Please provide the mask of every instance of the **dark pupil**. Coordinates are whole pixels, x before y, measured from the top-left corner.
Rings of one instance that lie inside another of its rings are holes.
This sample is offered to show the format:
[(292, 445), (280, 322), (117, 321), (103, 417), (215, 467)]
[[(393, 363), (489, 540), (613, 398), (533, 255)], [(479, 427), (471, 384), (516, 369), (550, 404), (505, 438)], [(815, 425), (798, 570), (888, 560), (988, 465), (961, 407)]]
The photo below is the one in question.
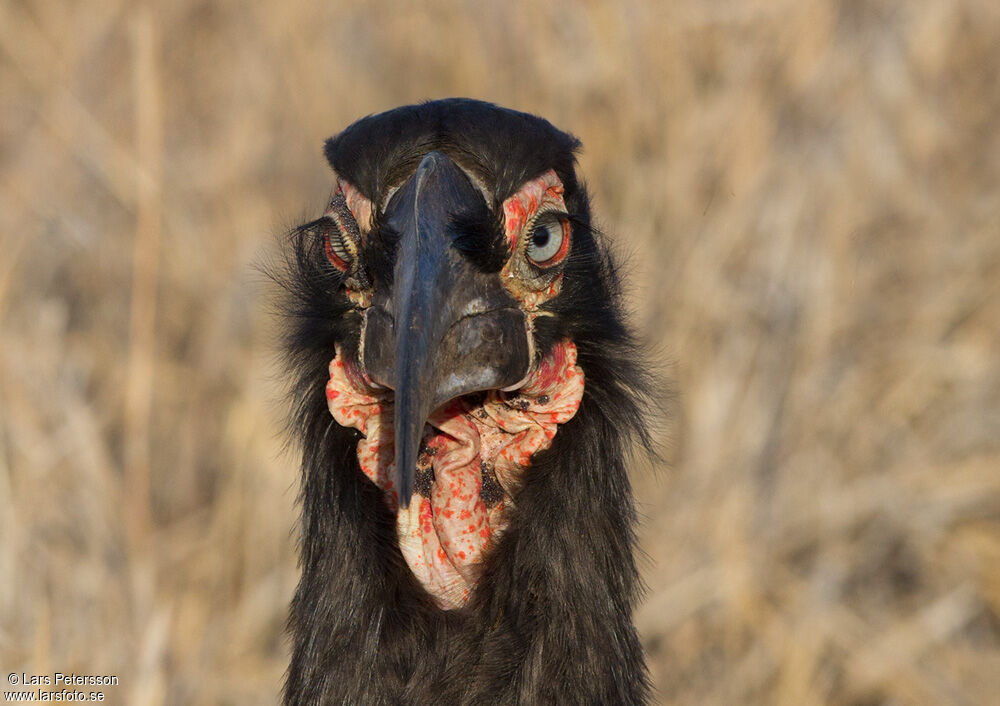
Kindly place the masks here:
[(546, 227), (542, 226), (535, 229), (532, 236), (532, 242), (536, 248), (543, 248), (548, 244), (550, 237), (549, 231)]

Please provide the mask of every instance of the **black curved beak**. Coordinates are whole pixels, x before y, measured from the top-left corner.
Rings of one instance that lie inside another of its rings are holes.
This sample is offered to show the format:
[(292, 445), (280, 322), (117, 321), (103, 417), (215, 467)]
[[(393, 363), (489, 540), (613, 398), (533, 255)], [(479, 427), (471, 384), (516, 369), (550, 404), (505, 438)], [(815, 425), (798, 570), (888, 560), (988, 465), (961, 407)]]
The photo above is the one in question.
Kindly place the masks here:
[(367, 311), (362, 344), (362, 360), (369, 377), (395, 391), (395, 485), (402, 508), (408, 506), (412, 494), (413, 476), (425, 423), (433, 411), (449, 400), (474, 392), (512, 387), (526, 377), (531, 361), (531, 343), (525, 314), (502, 286), (498, 274), (481, 272), (453, 245), (458, 220), (487, 207), (483, 196), (463, 171), (442, 152), (431, 152), (424, 157), (414, 175), (399, 188), (386, 207), (385, 218), (390, 228), (400, 236), (391, 295)]

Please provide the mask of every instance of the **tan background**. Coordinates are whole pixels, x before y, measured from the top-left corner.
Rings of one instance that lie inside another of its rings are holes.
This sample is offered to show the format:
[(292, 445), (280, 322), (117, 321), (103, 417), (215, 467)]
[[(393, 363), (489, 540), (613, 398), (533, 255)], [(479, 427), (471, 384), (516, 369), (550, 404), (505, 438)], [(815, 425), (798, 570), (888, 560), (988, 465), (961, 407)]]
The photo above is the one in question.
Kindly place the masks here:
[(320, 213), (332, 181), (320, 153), (322, 140), (364, 114), (427, 98), (466, 94), (537, 113), (583, 138), (581, 167), (594, 194), (598, 219), (629, 259), (635, 320), (678, 392), (672, 417), (657, 433), (666, 450), (663, 467), (636, 464), (648, 598), (637, 616), (660, 700), (668, 705), (996, 704), (1000, 688), (1000, 5), (993, 0), (706, 1), (390, 2), (92, 2), (0, 0), (0, 670), (118, 674), (111, 704), (274, 704), (289, 652), (282, 625), (295, 580), (296, 462), (280, 441), (281, 393), (266, 283), (252, 268), (281, 228)]

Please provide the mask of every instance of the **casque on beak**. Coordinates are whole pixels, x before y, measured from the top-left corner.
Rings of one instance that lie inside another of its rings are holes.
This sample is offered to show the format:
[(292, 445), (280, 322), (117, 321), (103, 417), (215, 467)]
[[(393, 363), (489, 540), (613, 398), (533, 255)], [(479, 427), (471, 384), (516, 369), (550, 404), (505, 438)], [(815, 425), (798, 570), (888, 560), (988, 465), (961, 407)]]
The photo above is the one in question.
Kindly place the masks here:
[(526, 315), (502, 285), (498, 274), (481, 272), (453, 245), (456, 218), (486, 207), (484, 197), (467, 176), (447, 155), (437, 151), (426, 154), (413, 176), (397, 190), (383, 213), (387, 224), (399, 237), (392, 290), (386, 302), (367, 309), (362, 346), (362, 362), (371, 380), (394, 390), (395, 470), (400, 506), (407, 507), (412, 496), (413, 476), (425, 423), (432, 412), (447, 401), (468, 393), (512, 387), (527, 377), (531, 362), (531, 344)]

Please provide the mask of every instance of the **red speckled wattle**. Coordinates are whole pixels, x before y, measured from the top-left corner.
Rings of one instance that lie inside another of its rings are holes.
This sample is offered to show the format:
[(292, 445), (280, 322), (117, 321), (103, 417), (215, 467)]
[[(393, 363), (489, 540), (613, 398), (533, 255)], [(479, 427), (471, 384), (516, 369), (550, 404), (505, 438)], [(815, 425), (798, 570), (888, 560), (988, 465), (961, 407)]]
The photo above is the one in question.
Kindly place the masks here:
[(397, 515), (397, 531), (401, 552), (417, 578), (443, 608), (457, 608), (466, 602), (476, 584), (484, 555), (505, 530), (514, 495), (534, 453), (550, 446), (559, 426), (575, 416), (583, 394), (584, 374), (576, 365), (576, 346), (569, 340), (558, 343), (549, 355), (538, 364), (521, 388), (513, 392), (489, 391), (481, 400), (473, 395), (453, 400), (434, 412), (425, 426), (423, 444), (415, 472), (415, 492), (408, 508), (399, 509), (397, 492), (392, 486), (394, 463), (393, 392), (373, 389), (356, 368), (343, 360), (339, 349), (330, 366), (330, 378), (326, 390), (330, 412), (339, 424), (359, 430), (364, 436), (356, 448), (361, 469), (386, 495), (386, 500)]

